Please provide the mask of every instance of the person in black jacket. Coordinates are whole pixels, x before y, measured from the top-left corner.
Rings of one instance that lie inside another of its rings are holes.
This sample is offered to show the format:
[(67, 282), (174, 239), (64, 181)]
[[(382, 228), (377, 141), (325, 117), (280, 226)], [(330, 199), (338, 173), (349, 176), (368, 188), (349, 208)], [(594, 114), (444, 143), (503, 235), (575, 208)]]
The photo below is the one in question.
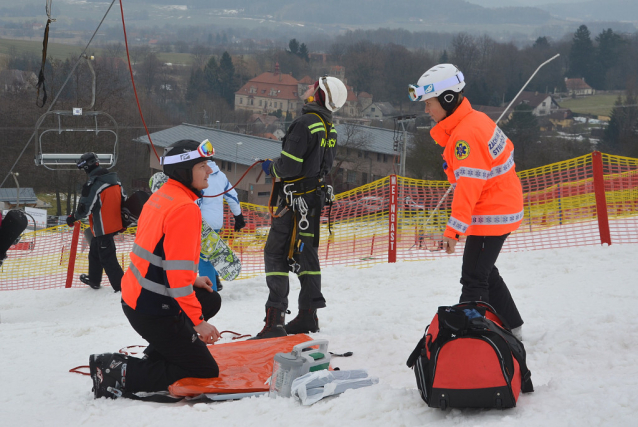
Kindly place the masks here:
[[(278, 179), (276, 196), (279, 200), (272, 221), (264, 252), (266, 279), (270, 292), (266, 307), (265, 327), (257, 334), (256, 339), (276, 337), (299, 333), (316, 332), (320, 329), (316, 309), (326, 307), (326, 302), (321, 290), (321, 274), (318, 256), (320, 215), (326, 200), (332, 198), (332, 189), (324, 183), (324, 177), (331, 170), (336, 151), (337, 134), (332, 122), (332, 113), (342, 107), (347, 97), (347, 89), (339, 79), (332, 77), (321, 77), (302, 97), (306, 102), (300, 116), (293, 121), (283, 139), (281, 156), (273, 160), (266, 160), (261, 164), (264, 172)], [(289, 280), (288, 274), (292, 271), (298, 275), (301, 285), (298, 302), (299, 312), (295, 319), (284, 326), (285, 314), (288, 306)]]
[(88, 216), (93, 236), (90, 243), (89, 256), (89, 274), (80, 274), (80, 280), (94, 289), (99, 289), (101, 283), (103, 270), (105, 272), (114, 291), (119, 293), (123, 274), (123, 270), (117, 259), (114, 235), (123, 229), (121, 217), (121, 203), (125, 195), (116, 173), (110, 172), (99, 166), (99, 159), (95, 153), (90, 152), (83, 154), (77, 165), (78, 169), (84, 170), (88, 176), (88, 181), (84, 184), (79, 202), (76, 211), (67, 217), (67, 223), (71, 228), (76, 221)]

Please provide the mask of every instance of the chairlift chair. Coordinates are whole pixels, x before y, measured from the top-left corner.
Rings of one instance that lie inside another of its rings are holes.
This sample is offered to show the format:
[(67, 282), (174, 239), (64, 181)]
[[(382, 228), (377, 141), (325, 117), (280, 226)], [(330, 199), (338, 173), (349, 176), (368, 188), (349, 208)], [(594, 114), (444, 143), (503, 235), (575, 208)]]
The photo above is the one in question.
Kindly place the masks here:
[[(36, 123), (36, 142), (35, 164), (51, 170), (76, 170), (76, 163), (85, 152), (91, 151), (95, 152), (102, 166), (109, 169), (115, 166), (117, 160), (118, 128), (115, 119), (107, 113), (96, 111), (85, 111), (77, 108), (72, 111), (60, 110), (49, 111), (41, 116)], [(52, 132), (58, 135), (68, 132), (85, 132), (94, 134), (96, 138), (102, 133), (106, 133), (112, 135), (113, 140), (105, 144), (93, 143), (94, 147), (87, 149), (80, 153), (71, 153), (60, 150), (50, 151), (43, 146), (43, 136)], [(71, 127), (64, 125), (65, 118), (79, 116), (86, 118), (85, 122), (90, 121), (90, 125)], [(57, 126), (43, 127), (47, 118), (52, 118), (57, 122)], [(107, 125), (100, 126), (99, 119), (106, 119)]]
[[(115, 166), (117, 159), (118, 127), (114, 118), (107, 113), (98, 111), (90, 111), (95, 104), (96, 82), (96, 76), (91, 62), (95, 57), (84, 55), (83, 56), (92, 75), (92, 101), (85, 111), (81, 108), (75, 108), (71, 111), (61, 110), (48, 111), (39, 118), (35, 125), (36, 147), (35, 162), (36, 166), (43, 166), (50, 170), (73, 170), (77, 168), (76, 164), (84, 153), (92, 151), (97, 155), (101, 166), (110, 169)], [(59, 135), (68, 132), (82, 132), (93, 133), (96, 139), (100, 133), (112, 134), (113, 140), (104, 147), (101, 145), (88, 148), (81, 153), (69, 153), (64, 150), (55, 150), (55, 152), (46, 152), (43, 147), (43, 136), (51, 132), (55, 132)], [(83, 126), (68, 126), (72, 116), (87, 124)], [(46, 128), (41, 129), (47, 118), (53, 118), (53, 124)], [(100, 126), (99, 119), (105, 119), (106, 125)]]

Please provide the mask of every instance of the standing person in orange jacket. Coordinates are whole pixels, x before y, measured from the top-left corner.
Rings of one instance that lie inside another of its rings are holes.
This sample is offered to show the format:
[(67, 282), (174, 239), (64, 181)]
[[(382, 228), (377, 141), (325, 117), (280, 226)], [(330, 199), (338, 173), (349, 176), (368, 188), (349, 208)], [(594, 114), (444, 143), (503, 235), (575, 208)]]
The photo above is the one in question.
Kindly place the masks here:
[(94, 289), (100, 289), (103, 271), (105, 272), (114, 291), (119, 293), (121, 280), (124, 273), (117, 259), (114, 235), (123, 229), (121, 217), (121, 202), (124, 195), (121, 184), (115, 172), (110, 172), (99, 165), (99, 160), (96, 154), (92, 152), (84, 153), (76, 164), (79, 169), (84, 170), (88, 176), (88, 181), (84, 184), (79, 202), (76, 211), (67, 217), (67, 224), (72, 228), (75, 222), (88, 216), (91, 230), (93, 237), (90, 242), (89, 259), (89, 274), (80, 274), (80, 281)]
[(463, 94), (465, 83), (463, 73), (453, 64), (439, 64), (425, 72), (420, 78), (417, 85), (409, 85), (409, 94), (411, 101), (425, 101), (425, 112), (437, 123), (430, 132), (433, 139), (444, 148), (444, 169), (451, 184), (455, 186), (451, 215), (442, 239), (447, 245), (446, 253), (453, 254), (460, 235), (466, 235), (461, 279), (462, 289), (460, 301), (482, 301), (490, 303), (508, 323), (514, 334), (521, 338), (523, 321), (511, 295), (495, 264), (504, 242), (511, 232), (518, 228), (524, 216), (522, 188), (515, 171), (513, 144), (488, 116), (473, 109)]
[(104, 397), (116, 398), (130, 393), (164, 391), (174, 382), (185, 377), (210, 378), (219, 376), (219, 367), (206, 346), (218, 340), (220, 335), (217, 329), (206, 321), (220, 311), (221, 297), (211, 288), (212, 283), (208, 277), (197, 277), (197, 267), (200, 253), (202, 220), (197, 201), (208, 184), (207, 179), (212, 171), (207, 164), (215, 152), (208, 139), (201, 144), (191, 140), (183, 140), (175, 143), (162, 159), (165, 174), (169, 177), (168, 182), (155, 192), (144, 206), (138, 221), (137, 235), (130, 256), (131, 262), (122, 280), (122, 300), (123, 310), (132, 326), (149, 344), (142, 359), (116, 354), (95, 354), (90, 356), (89, 363), (95, 398)]

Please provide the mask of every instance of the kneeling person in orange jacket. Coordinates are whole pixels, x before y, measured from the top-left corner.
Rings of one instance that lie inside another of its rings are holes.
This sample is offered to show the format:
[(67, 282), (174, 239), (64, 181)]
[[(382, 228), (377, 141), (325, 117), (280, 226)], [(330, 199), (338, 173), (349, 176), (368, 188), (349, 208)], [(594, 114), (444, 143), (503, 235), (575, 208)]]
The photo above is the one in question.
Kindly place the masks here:
[(465, 83), (463, 73), (453, 64), (439, 64), (425, 72), (416, 85), (409, 85), (409, 94), (411, 101), (425, 101), (425, 112), (437, 123), (430, 132), (433, 139), (444, 148), (444, 168), (449, 181), (455, 187), (451, 214), (443, 238), (447, 245), (447, 253), (453, 254), (460, 235), (467, 235), (463, 257), (461, 282), (463, 286), (460, 301), (482, 301), (490, 303), (508, 323), (515, 335), (520, 336), (523, 321), (506, 284), (501, 277), (495, 264), (504, 242), (511, 232), (518, 228), (524, 216), (522, 187), (515, 170), (513, 144), (488, 116), (473, 109), (463, 94)]
[(217, 329), (206, 321), (219, 311), (222, 299), (211, 287), (212, 283), (208, 277), (196, 277), (201, 241), (201, 212), (195, 202), (208, 185), (207, 179), (212, 171), (207, 164), (214, 154), (212, 144), (206, 140), (203, 144), (190, 140), (183, 140), (175, 143), (162, 159), (164, 171), (170, 178), (167, 183), (154, 193), (145, 205), (139, 218), (137, 235), (130, 256), (131, 262), (122, 280), (122, 300), (123, 310), (131, 325), (149, 344), (142, 359), (116, 354), (93, 354), (89, 360), (94, 396), (115, 398), (130, 393), (164, 391), (174, 382), (185, 377), (210, 378), (219, 376), (219, 367), (206, 346), (217, 341), (220, 335)]

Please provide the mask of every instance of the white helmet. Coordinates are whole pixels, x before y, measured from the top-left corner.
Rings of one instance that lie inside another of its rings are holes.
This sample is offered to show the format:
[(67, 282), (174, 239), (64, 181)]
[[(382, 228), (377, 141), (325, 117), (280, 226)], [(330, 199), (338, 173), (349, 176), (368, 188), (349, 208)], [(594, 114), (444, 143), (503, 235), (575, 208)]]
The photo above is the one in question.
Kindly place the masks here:
[(409, 98), (413, 101), (424, 101), (431, 98), (437, 97), (446, 91), (450, 90), (457, 93), (461, 91), (465, 85), (463, 73), (453, 64), (439, 64), (426, 71), (419, 79), (417, 85), (409, 85)]
[(324, 77), (319, 78), (319, 88), (325, 93), (325, 106), (329, 111), (334, 112), (340, 109), (345, 103), (347, 99), (347, 89), (343, 82), (337, 78), (324, 76)]

